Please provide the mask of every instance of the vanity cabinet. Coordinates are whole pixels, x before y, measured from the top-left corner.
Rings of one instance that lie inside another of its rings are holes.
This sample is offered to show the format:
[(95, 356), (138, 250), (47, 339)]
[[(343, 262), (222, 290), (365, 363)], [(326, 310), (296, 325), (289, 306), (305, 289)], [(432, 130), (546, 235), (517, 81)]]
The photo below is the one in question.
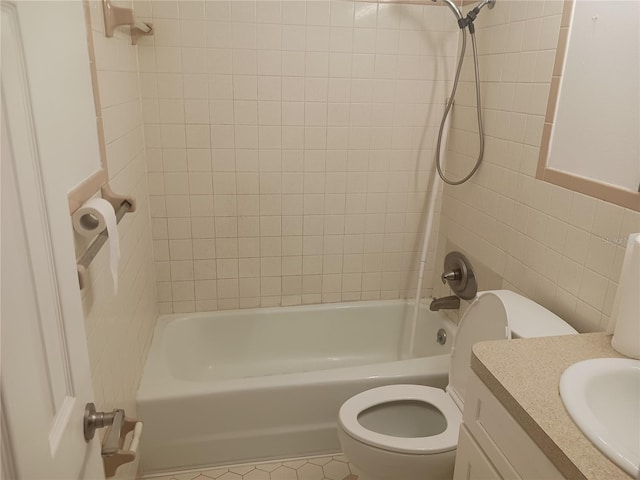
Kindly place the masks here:
[(512, 480), (517, 479), (560, 479), (564, 477), (496, 398), (475, 373), (471, 372), (467, 385), (463, 416), (463, 424), (461, 425), (455, 465), (454, 480), (483, 479), (491, 480), (496, 479)]

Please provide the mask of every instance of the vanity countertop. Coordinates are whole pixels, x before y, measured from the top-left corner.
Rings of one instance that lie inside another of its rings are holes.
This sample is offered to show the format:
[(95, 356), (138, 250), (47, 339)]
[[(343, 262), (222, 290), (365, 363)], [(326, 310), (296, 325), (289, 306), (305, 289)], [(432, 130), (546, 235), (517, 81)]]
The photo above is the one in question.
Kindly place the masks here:
[(611, 336), (603, 333), (482, 342), (474, 345), (471, 361), (472, 369), (567, 479), (610, 480), (630, 480), (630, 476), (610, 461), (586, 438), (569, 417), (563, 405), (559, 392), (559, 379), (564, 370), (574, 363), (593, 358), (607, 358), (624, 357), (611, 347)]

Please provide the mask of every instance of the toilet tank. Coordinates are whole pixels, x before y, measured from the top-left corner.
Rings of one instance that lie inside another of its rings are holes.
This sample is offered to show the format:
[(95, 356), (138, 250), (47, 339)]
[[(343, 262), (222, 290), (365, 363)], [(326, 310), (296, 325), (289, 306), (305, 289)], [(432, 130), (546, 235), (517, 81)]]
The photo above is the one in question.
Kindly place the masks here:
[(508, 290), (496, 290), (491, 292), (502, 300), (507, 316), (512, 338), (526, 338), (578, 334), (576, 330), (559, 317), (540, 305), (520, 295)]

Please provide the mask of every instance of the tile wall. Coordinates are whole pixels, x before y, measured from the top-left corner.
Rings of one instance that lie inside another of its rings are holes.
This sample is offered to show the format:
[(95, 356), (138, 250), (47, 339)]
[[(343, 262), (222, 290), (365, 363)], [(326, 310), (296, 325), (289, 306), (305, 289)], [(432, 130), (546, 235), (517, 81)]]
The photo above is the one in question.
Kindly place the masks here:
[[(434, 136), (444, 102), (446, 81), (451, 78), (458, 35), (446, 6), (408, 6), (346, 1), (182, 1), (137, 2), (138, 16), (154, 22), (156, 35), (141, 41), (139, 52), (156, 275), (160, 310), (164, 313), (402, 297), (414, 295), (416, 256), (420, 246), (425, 197), (431, 171)], [(425, 292), (429, 292), (434, 249), (429, 261)]]
[[(499, 0), (493, 10), (484, 9), (477, 22), (485, 125), (487, 144), (484, 164), (472, 181), (460, 187), (448, 187), (444, 190), (441, 227), (437, 265), (441, 265), (447, 240), (454, 243), (502, 277), (502, 287), (520, 292), (555, 312), (581, 331), (606, 330), (624, 255), (624, 243), (630, 233), (640, 231), (640, 214), (636, 212), (535, 179), (543, 123), (561, 19), (562, 1), (515, 1)], [(451, 173), (462, 173), (473, 165), (478, 147), (475, 123), (475, 98), (470, 56), (467, 60), (453, 118), (448, 155)], [(438, 287), (438, 294), (447, 294), (446, 289)]]
[[(144, 135), (139, 89), (136, 48), (132, 46), (128, 32), (118, 30), (114, 38), (105, 38), (101, 2), (90, 2), (90, 14), (99, 92), (106, 147), (106, 154), (111, 186), (114, 192), (133, 195), (137, 201), (137, 212), (126, 215), (119, 225), (121, 255), (118, 294), (114, 295), (107, 248), (103, 248), (89, 268), (90, 281), (82, 293), (96, 406), (99, 410), (108, 411), (114, 408), (124, 408), (128, 416), (135, 416), (136, 408), (135, 397), (151, 340), (157, 314), (153, 260), (150, 247), (152, 243), (146, 175)], [(120, 467), (115, 478), (135, 478), (137, 461)], [(76, 244), (81, 248), (82, 240), (77, 238)]]

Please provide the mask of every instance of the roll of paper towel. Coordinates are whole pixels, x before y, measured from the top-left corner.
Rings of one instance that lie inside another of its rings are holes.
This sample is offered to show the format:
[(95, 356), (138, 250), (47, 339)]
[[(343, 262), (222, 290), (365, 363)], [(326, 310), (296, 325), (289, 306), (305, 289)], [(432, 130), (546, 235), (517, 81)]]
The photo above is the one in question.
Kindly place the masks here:
[(620, 279), (614, 302), (613, 315), (615, 322), (614, 334), (612, 340), (612, 347), (619, 352), (627, 356), (640, 359), (640, 233), (630, 235), (625, 253)]
[(113, 206), (106, 200), (99, 198), (93, 198), (84, 203), (72, 216), (73, 227), (77, 233), (85, 237), (94, 237), (102, 232), (106, 228), (108, 235), (110, 262), (110, 268), (112, 275), (114, 287), (114, 293), (117, 294), (118, 286), (118, 268), (120, 256), (119, 241), (119, 235), (117, 227), (117, 220)]

